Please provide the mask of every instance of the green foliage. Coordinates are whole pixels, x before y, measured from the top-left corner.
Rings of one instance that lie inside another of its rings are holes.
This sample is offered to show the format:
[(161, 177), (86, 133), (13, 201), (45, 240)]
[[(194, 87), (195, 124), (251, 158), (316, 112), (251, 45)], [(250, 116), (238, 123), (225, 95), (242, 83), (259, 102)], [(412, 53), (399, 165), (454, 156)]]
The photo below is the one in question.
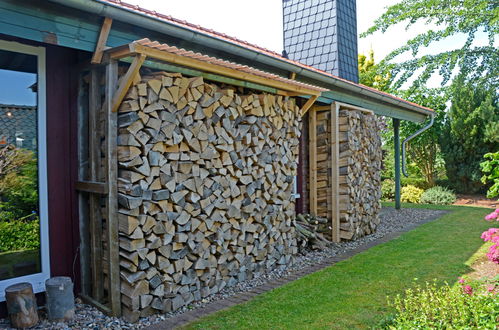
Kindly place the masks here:
[(499, 300), (494, 293), (483, 292), (483, 293), (466, 294), (460, 286), (456, 286), (452, 287), (447, 284), (439, 287), (434, 283), (427, 283), (423, 288), (417, 284), (415, 288), (406, 290), (405, 297), (398, 296), (390, 303), (396, 309), (396, 316), (385, 321), (384, 327), (391, 329), (496, 329), (499, 319)]
[[(424, 178), (426, 182), (425, 188), (430, 187), (435, 185), (435, 180), (444, 175), (445, 170), (440, 147), (438, 143), (440, 137), (445, 123), (445, 113), (448, 96), (446, 89), (433, 89), (422, 88), (403, 91), (396, 93), (401, 97), (410, 101), (430, 108), (435, 110), (435, 117), (433, 125), (427, 130), (413, 139), (407, 144), (406, 167), (410, 176), (416, 176)], [(384, 148), (387, 150), (386, 157), (393, 158), (393, 126), (391, 121), (388, 121), (388, 128), (383, 134)], [(400, 135), (402, 139), (412, 134), (428, 123), (420, 124), (405, 121), (401, 121), (400, 126)], [(387, 159), (391, 164), (393, 160)]]
[(420, 199), (421, 203), (425, 204), (448, 205), (453, 204), (456, 200), (456, 195), (450, 190), (446, 188), (439, 186), (434, 187), (430, 188), (423, 192)]
[[(437, 26), (436, 30), (429, 29), (411, 39), (404, 45), (391, 52), (379, 65), (389, 71), (394, 79), (393, 88), (397, 89), (411, 77), (416, 77), (412, 85), (416, 87), (422, 86), (436, 71), (443, 78), (442, 85), (446, 84), (452, 77), (453, 72), (457, 69), (471, 79), (482, 77), (492, 85), (497, 85), (499, 74), (499, 54), (495, 46), (495, 38), (499, 31), (499, 7), (496, 1), (486, 0), (403, 0), (398, 3), (387, 8), (386, 12), (373, 23), (375, 24), (360, 36), (364, 37), (378, 31), (383, 33), (390, 28), (400, 28), (405, 25), (406, 30), (417, 23)], [(420, 50), (431, 45), (437, 46), (440, 41), (448, 40), (465, 34), (466, 40), (462, 46), (449, 50), (444, 50), (438, 53), (417, 56)], [(487, 45), (473, 45), (476, 34), (485, 32), (489, 40)], [(401, 61), (397, 59), (400, 54), (411, 55), (409, 60)]]
[(411, 185), (407, 185), (407, 186), (401, 188), (401, 200), (402, 202), (415, 203), (419, 203), (420, 201), (421, 195), (423, 194), (424, 190)]
[(481, 192), (484, 188), (481, 182), (482, 174), (480, 168), (480, 163), (484, 154), (499, 151), (499, 114), (498, 97), (495, 90), (481, 81), (473, 82), (467, 81), (460, 75), (453, 83), (450, 91), (452, 103), (448, 115), (448, 119), (445, 123), (440, 142), (445, 162), (446, 172), (453, 189), (458, 192), (467, 193)]
[(429, 184), (427, 183), (425, 179), (421, 178), (413, 177), (402, 177), (401, 180), (401, 184), (402, 186), (406, 186), (411, 185), (424, 190), (430, 188)]
[(499, 151), (498, 151), (494, 153), (488, 153), (484, 155), (485, 161), (480, 164), (481, 169), (484, 174), (481, 179), (482, 183), (492, 182), (492, 186), (488, 189), (487, 193), (487, 197), (490, 198), (499, 197)]
[(389, 72), (382, 72), (379, 66), (375, 64), (374, 59), (374, 51), (371, 49), (369, 53), (369, 58), (363, 54), (359, 54), (358, 57), (359, 83), (383, 91), (389, 91), (389, 87), (391, 82), (391, 76)]
[(381, 199), (384, 201), (391, 201), (394, 199), (395, 195), (395, 183), (392, 179), (387, 179), (382, 181), (381, 188), (381, 192), (382, 194)]
[(13, 149), (10, 147), (6, 147), (2, 151), (3, 164), (9, 164), (0, 169), (0, 221), (5, 221), (22, 218), (35, 212), (36, 213), (38, 209), (38, 189), (37, 166), (37, 161), (33, 152), (20, 149)]
[(0, 223), (0, 252), (36, 249), (40, 247), (39, 232), (39, 221), (38, 218), (34, 220), (16, 220), (8, 222), (6, 221)]

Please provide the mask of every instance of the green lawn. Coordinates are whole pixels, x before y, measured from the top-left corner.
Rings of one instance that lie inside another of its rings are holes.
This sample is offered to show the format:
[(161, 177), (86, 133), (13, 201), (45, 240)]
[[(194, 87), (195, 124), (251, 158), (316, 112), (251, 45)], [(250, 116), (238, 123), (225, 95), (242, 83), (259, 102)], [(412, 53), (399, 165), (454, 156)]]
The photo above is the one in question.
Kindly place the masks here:
[(417, 207), (451, 210), (452, 212), (435, 221), (423, 225), (397, 239), (370, 249), (349, 259), (259, 296), (247, 303), (213, 314), (187, 326), (187, 328), (244, 329), (256, 328), (261, 329), (331, 329), (369, 328), (377, 325), (386, 312), (390, 312), (386, 297), (401, 293), (412, 284), (415, 277), (420, 281), (436, 279), (455, 283), (457, 277), (471, 270), (465, 263), (483, 244), (479, 234), (493, 225), (483, 220), (489, 209), (471, 207), (449, 206), (442, 207), (417, 205)]

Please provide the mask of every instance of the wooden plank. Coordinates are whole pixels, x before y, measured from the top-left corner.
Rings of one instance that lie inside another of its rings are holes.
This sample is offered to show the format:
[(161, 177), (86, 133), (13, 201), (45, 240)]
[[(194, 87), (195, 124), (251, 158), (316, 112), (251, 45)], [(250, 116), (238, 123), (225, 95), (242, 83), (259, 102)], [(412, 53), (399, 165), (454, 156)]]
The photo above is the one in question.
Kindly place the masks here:
[[(107, 103), (106, 112), (107, 118), (106, 141), (106, 162), (108, 191), (107, 200), (107, 240), (109, 268), (108, 276), (109, 280), (109, 300), (113, 316), (121, 316), (121, 310), (119, 251), (118, 220), (118, 200), (117, 177), (118, 168), (117, 153), (117, 113), (113, 110), (114, 98), (116, 91), (115, 87), (117, 84), (118, 68), (117, 61), (111, 59), (106, 68), (106, 97)], [(131, 81), (132, 76), (128, 78)]]
[[(185, 66), (222, 75), (229, 77), (243, 80), (268, 86), (287, 91), (299, 92), (303, 95), (321, 95), (321, 91), (300, 86), (277, 80), (248, 73), (199, 60), (163, 51), (159, 49), (147, 47), (137, 43), (131, 43), (129, 46), (131, 53), (127, 55), (123, 53), (121, 48), (118, 56), (121, 57), (128, 56), (133, 53), (144, 54), (149, 57), (183, 66)], [(112, 50), (109, 50), (111, 57), (116, 58)]]
[(112, 313), (111, 309), (107, 306), (103, 304), (89, 296), (84, 294), (80, 294), (79, 297), (86, 303), (94, 306), (103, 312), (107, 314), (111, 314)]
[[(282, 91), (266, 86), (245, 81), (205, 72), (199, 70), (195, 70), (191, 68), (182, 67), (166, 63), (146, 60), (143, 64), (143, 66), (163, 71), (172, 72), (177, 72), (187, 76), (196, 77), (203, 77), (204, 80), (207, 80), (224, 83), (224, 84), (231, 85), (239, 86), (251, 89), (259, 90), (273, 94), (277, 94), (281, 95)], [(121, 62), (131, 63), (133, 59), (129, 57), (120, 59)], [(285, 94), (289, 96), (287, 91)], [(301, 95), (303, 94), (296, 93), (295, 94)]]
[(330, 105), (331, 117), (331, 137), (330, 141), (331, 147), (331, 209), (332, 217), (331, 215), (332, 238), (333, 242), (340, 242), (340, 229), (339, 200), (339, 139), (338, 122), (339, 104), (335, 102)]
[(106, 183), (90, 181), (77, 181), (75, 185), (76, 190), (83, 192), (93, 193), (98, 194), (107, 194), (107, 188), (108, 188)]
[(310, 196), (309, 199), (310, 207), (309, 205), (310, 213), (316, 215), (317, 213), (317, 141), (316, 134), (317, 136), (316, 124), (317, 126), (316, 120), (317, 114), (314, 108), (312, 108), (309, 114), (309, 181), (309, 192)]
[[(79, 227), (80, 245), (80, 262), (81, 284), (81, 290), (83, 294), (87, 295), (91, 294), (90, 251), (89, 216), (88, 196), (84, 194), (78, 194)], [(88, 93), (83, 94), (84, 88), (82, 88), (83, 80), (81, 77), (80, 80), (78, 106), (78, 115), (77, 119), (78, 131), (78, 177), (80, 181), (88, 178), (88, 110), (87, 101), (89, 96)]]
[[(99, 196), (93, 195), (88, 196), (89, 206), (89, 226), (91, 250), (90, 251), (92, 282), (92, 297), (99, 302), (103, 299), (104, 293), (102, 266), (102, 221), (99, 209), (100, 209)], [(91, 70), (89, 93), (89, 119), (88, 117), (89, 127), (88, 135), (89, 143), (89, 180), (94, 181), (98, 180), (97, 173), (100, 166), (100, 137), (97, 132), (99, 117), (99, 111), (101, 107), (99, 87), (100, 83), (99, 74), (96, 68)]]
[(115, 93), (112, 94), (111, 111), (116, 113), (133, 81), (140, 69), (147, 55), (142, 54), (138, 54), (134, 59), (129, 68), (127, 72), (122, 78), (120, 85)]
[(107, 41), (111, 27), (112, 23), (112, 19), (108, 17), (105, 17), (102, 25), (98, 39), (93, 56), (92, 55), (91, 63), (94, 64), (100, 64), (102, 59), (103, 53), (104, 49), (105, 51)]

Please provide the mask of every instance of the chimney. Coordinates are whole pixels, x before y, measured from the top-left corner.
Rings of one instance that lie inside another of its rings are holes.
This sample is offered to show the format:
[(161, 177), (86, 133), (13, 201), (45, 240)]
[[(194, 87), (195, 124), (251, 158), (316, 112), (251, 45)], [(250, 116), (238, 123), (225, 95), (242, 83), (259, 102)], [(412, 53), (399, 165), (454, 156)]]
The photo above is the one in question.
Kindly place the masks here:
[(287, 54), (288, 58), (314, 67), (340, 77), (358, 83), (358, 63), (356, 5), (356, 0), (283, 0), (284, 46), (283, 54)]

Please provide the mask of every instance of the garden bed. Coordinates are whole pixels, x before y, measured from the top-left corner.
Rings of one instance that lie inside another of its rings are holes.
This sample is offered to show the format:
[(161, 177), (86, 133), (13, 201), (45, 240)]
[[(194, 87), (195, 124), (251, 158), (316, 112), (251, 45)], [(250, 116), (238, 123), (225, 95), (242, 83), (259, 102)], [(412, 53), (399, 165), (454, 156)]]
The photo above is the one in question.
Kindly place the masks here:
[[(254, 279), (242, 282), (233, 287), (225, 289), (219, 293), (175, 312), (161, 315), (155, 315), (141, 319), (135, 324), (128, 323), (121, 319), (106, 316), (94, 308), (88, 305), (78, 303), (75, 319), (71, 323), (65, 324), (51, 324), (42, 316), (42, 320), (36, 329), (45, 329), (49, 328), (56, 329), (74, 328), (83, 329), (104, 328), (138, 329), (151, 324), (159, 322), (167, 318), (195, 308), (203, 307), (208, 303), (217, 300), (228, 298), (238, 293), (248, 291), (256, 287), (263, 285), (272, 280), (286, 276), (293, 272), (316, 264), (330, 257), (341, 255), (349, 251), (370, 243), (375, 240), (396, 232), (401, 232), (411, 227), (437, 218), (446, 213), (446, 210), (414, 209), (404, 209), (397, 211), (390, 207), (384, 207), (381, 213), (381, 223), (376, 233), (362, 238), (356, 241), (334, 244), (326, 250), (322, 251), (309, 251), (297, 257), (293, 266), (284, 271), (276, 270)], [(0, 320), (0, 327), (8, 325), (8, 320)]]

